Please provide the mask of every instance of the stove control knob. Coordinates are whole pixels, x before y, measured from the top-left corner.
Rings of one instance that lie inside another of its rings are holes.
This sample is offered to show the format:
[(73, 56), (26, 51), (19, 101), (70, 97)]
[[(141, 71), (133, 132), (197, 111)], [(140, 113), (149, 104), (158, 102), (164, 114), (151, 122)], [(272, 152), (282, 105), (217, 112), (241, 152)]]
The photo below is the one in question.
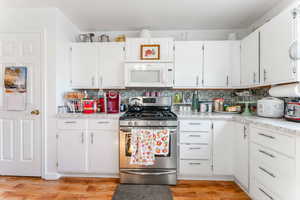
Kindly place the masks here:
[(128, 125), (131, 126), (132, 126), (132, 122), (128, 122)]
[(138, 122), (134, 122), (134, 126), (137, 126), (138, 124)]

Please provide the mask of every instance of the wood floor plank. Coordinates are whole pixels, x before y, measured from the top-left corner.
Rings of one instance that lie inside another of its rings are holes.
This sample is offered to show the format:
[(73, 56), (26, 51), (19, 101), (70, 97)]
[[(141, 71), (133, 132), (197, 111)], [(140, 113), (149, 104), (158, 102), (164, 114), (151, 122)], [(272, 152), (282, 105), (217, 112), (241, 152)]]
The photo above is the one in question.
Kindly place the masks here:
[[(14, 177), (0, 176), (0, 199), (3, 200), (111, 200), (114, 192), (119, 182), (119, 179), (103, 178), (65, 178), (55, 181), (47, 181), (39, 178), (23, 177)], [(170, 187), (174, 197), (174, 200), (251, 200), (234, 182), (218, 181), (178, 181), (178, 185)]]

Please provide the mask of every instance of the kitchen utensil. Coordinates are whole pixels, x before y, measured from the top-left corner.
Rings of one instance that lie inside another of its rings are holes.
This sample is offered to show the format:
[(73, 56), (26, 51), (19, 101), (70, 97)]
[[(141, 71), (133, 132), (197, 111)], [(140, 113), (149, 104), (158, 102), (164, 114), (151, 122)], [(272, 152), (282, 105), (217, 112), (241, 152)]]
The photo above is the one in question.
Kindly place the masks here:
[(103, 34), (99, 36), (98, 39), (99, 42), (109, 42), (110, 40), (109, 41), (109, 36), (105, 34)]

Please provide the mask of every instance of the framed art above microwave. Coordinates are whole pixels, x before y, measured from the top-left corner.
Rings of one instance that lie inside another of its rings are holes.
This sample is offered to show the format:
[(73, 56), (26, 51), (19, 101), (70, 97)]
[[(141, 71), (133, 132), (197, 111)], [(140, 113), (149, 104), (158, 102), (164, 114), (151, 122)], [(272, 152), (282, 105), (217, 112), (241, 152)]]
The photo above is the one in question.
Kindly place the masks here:
[(141, 56), (141, 60), (160, 60), (160, 45), (154, 44), (150, 44), (152, 45), (141, 45), (141, 53), (140, 51)]

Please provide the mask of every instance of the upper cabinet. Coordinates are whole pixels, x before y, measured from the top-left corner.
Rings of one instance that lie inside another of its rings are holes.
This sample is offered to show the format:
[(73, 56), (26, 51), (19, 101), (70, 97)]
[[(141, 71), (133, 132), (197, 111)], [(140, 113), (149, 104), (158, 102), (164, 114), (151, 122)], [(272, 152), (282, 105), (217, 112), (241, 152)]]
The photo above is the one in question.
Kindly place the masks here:
[(125, 48), (124, 50), (125, 44), (123, 43), (116, 43), (112, 42), (110, 43), (97, 43), (93, 44), (87, 43), (75, 43), (71, 45), (71, 88), (79, 88), (90, 89), (103, 88), (107, 89), (114, 88), (124, 88), (124, 68)]
[(296, 20), (294, 18), (292, 11), (288, 9), (283, 12), (277, 16), (260, 28), (261, 54), (261, 80), (261, 84), (276, 84), (297, 81), (297, 75), (296, 77), (297, 70), (295, 65), (295, 61), (291, 59), (289, 55), (290, 45), (294, 42), (295, 38), (295, 24)]
[[(238, 87), (240, 80), (239, 82), (239, 77), (233, 77), (233, 73), (236, 76), (239, 76), (240, 62), (240, 41), (208, 41), (204, 43), (204, 69), (203, 73), (204, 75), (204, 79), (203, 86), (207, 88), (225, 88), (232, 87), (232, 83), (233, 84)], [(235, 73), (235, 70), (238, 70), (238, 73)]]
[(259, 52), (259, 41), (260, 35), (259, 31), (255, 31), (241, 41), (241, 86), (245, 86), (245, 87), (258, 85), (260, 83), (259, 70), (259, 66), (260, 62), (259, 57), (260, 59)]
[(174, 39), (172, 38), (127, 38), (126, 43), (126, 61), (131, 62), (141, 62), (146, 61), (141, 59), (141, 55), (142, 45), (159, 45), (159, 51), (160, 57), (159, 55), (159, 60), (151, 60), (151, 62), (173, 62), (174, 60), (174, 50), (173, 52), (174, 44)]
[(98, 55), (98, 49), (95, 45), (91, 45), (87, 43), (75, 43), (71, 45), (71, 86), (74, 88), (82, 88), (91, 89), (96, 88), (98, 87), (97, 80), (98, 79), (97, 75)]
[(99, 87), (102, 88), (123, 88), (124, 86), (124, 68), (125, 48), (125, 44), (123, 43), (104, 43), (99, 46), (98, 57), (99, 62), (98, 66), (99, 76)]
[(203, 42), (197, 41), (185, 41), (183, 42), (175, 42), (175, 56), (174, 60), (175, 66), (175, 78), (174, 87), (177, 88), (198, 88), (202, 86), (203, 74)]

